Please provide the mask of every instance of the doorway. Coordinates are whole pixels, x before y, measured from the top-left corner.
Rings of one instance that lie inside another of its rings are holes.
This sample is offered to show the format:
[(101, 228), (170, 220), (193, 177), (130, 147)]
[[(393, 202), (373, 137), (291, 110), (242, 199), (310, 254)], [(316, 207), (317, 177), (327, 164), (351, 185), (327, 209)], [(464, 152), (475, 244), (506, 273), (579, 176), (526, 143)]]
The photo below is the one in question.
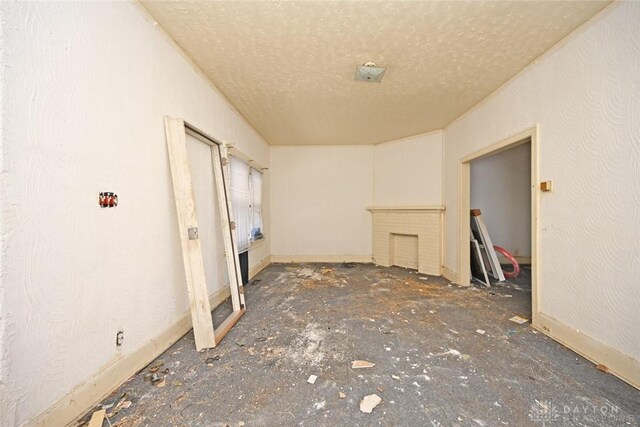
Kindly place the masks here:
[[(537, 158), (538, 130), (534, 127), (462, 158), (459, 163), (459, 200), (458, 223), (458, 281), (461, 286), (470, 286), (472, 280), (471, 271), (471, 252), (470, 241), (471, 233), (469, 225), (470, 219), (470, 210), (477, 207), (471, 205), (472, 188), (471, 179), (471, 172), (472, 164), (486, 163), (487, 158), (512, 150), (522, 155), (523, 146), (529, 146), (530, 169), (529, 192), (528, 196), (530, 201), (529, 229), (530, 235), (529, 239), (522, 237), (522, 230), (518, 230), (518, 245), (529, 244), (529, 251), (521, 249), (522, 259), (531, 263), (531, 310), (532, 322), (535, 326), (538, 312), (537, 253), (538, 193), (536, 186), (538, 181)], [(523, 228), (521, 224), (516, 227)], [(496, 236), (502, 236), (499, 232)], [(493, 243), (499, 245), (499, 241)]]

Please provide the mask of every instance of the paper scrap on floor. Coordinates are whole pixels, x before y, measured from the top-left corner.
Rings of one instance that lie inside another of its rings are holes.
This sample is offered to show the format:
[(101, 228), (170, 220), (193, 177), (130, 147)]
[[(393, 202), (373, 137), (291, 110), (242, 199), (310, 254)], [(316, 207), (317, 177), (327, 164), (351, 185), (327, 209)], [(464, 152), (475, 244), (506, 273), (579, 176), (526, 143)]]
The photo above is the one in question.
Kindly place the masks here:
[(519, 324), (523, 324), (528, 322), (529, 320), (527, 319), (516, 315), (516, 316), (511, 317), (509, 320), (515, 323)]

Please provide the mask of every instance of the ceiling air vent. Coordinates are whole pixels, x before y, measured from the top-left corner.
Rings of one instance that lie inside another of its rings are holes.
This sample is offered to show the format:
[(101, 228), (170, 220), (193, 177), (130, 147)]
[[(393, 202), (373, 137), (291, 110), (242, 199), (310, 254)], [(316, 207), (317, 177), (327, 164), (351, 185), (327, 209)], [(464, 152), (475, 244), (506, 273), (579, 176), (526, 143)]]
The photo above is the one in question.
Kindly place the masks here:
[(355, 78), (356, 81), (373, 82), (381, 82), (387, 68), (380, 67), (376, 67), (374, 62), (371, 61), (356, 67), (356, 71)]

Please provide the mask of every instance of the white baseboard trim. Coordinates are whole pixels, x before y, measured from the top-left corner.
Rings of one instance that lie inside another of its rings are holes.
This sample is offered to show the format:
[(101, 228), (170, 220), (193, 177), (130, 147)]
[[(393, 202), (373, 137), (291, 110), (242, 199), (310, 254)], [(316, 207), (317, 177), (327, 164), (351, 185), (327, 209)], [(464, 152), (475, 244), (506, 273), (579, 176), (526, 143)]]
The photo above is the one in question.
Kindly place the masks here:
[[(190, 312), (186, 312), (172, 325), (158, 336), (152, 339), (131, 353), (121, 356), (100, 370), (95, 376), (75, 387), (72, 391), (41, 414), (24, 425), (30, 426), (64, 426), (72, 423), (81, 417), (95, 405), (105, 398), (133, 375), (142, 369), (165, 351), (192, 328)], [(212, 309), (219, 305), (230, 296), (230, 289), (228, 285), (210, 296), (210, 302)]]
[(577, 330), (573, 329), (557, 320), (551, 317), (541, 313), (537, 313), (533, 318), (533, 326), (543, 333), (594, 363), (604, 365), (608, 368), (609, 372), (634, 387), (640, 389), (640, 361), (622, 353), (615, 349), (592, 338)]
[(261, 261), (256, 265), (249, 269), (249, 279), (251, 279), (271, 264), (271, 256), (267, 256)]
[(331, 263), (354, 262), (359, 263), (372, 263), (373, 261), (372, 255), (271, 255), (271, 262), (276, 263), (312, 263), (316, 262)]
[[(532, 263), (532, 259), (529, 255), (529, 257), (523, 256), (514, 256), (514, 257), (519, 264), (524, 265), (529, 265)], [(498, 259), (501, 265), (502, 264), (510, 264), (510, 261), (500, 253), (497, 253)]]
[(457, 272), (454, 271), (444, 266), (441, 267), (442, 276), (446, 279), (453, 283), (458, 283), (458, 277)]

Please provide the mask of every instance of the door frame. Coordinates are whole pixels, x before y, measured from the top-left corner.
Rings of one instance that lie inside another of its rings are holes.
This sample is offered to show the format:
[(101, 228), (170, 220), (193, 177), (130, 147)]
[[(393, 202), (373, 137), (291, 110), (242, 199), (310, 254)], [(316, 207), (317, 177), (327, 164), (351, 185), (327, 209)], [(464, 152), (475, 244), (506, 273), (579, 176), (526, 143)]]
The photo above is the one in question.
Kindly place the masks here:
[(458, 165), (458, 283), (463, 286), (470, 286), (471, 280), (470, 255), (470, 233), (469, 220), (471, 188), (470, 179), (471, 162), (515, 147), (530, 141), (531, 153), (531, 179), (530, 183), (531, 199), (531, 243), (532, 281), (531, 285), (532, 319), (532, 324), (536, 326), (538, 318), (539, 285), (538, 281), (539, 275), (538, 239), (539, 205), (538, 176), (539, 178), (538, 163), (539, 130), (537, 125), (470, 154), (460, 159)]
[[(208, 348), (214, 348), (245, 312), (246, 308), (238, 255), (236, 229), (229, 194), (227, 149), (226, 145), (214, 139), (182, 119), (165, 116), (164, 121), (171, 172), (188, 294), (196, 347), (198, 351)], [(198, 225), (191, 171), (187, 155), (186, 134), (210, 146), (211, 152), (212, 166), (220, 217), (233, 311), (214, 331), (198, 229)]]

